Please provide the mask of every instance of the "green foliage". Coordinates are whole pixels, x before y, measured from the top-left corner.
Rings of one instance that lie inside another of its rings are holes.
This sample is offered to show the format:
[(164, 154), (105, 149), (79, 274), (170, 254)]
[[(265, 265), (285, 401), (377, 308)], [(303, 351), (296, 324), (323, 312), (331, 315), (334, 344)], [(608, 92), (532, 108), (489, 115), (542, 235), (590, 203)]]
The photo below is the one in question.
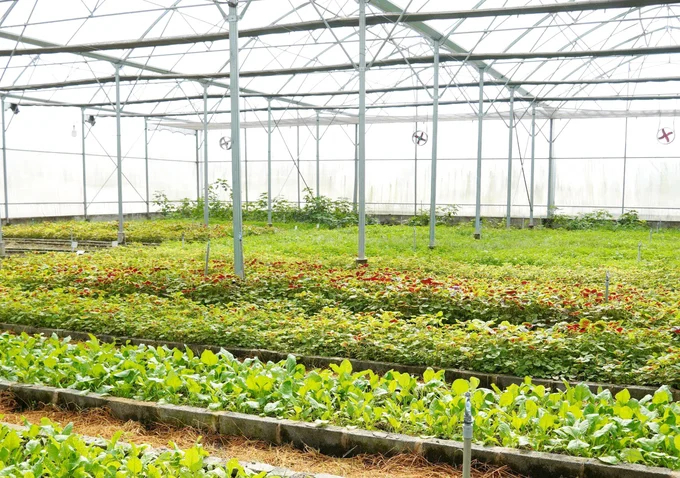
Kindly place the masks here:
[(623, 228), (628, 229), (641, 228), (646, 226), (646, 222), (639, 219), (637, 211), (631, 210), (623, 213), (616, 221), (612, 214), (605, 210), (598, 210), (593, 212), (580, 214), (575, 217), (557, 214), (553, 216), (549, 224), (551, 227), (562, 228), (569, 230), (611, 229)]
[[(232, 227), (228, 224), (213, 223), (207, 228), (200, 223), (171, 219), (166, 220), (142, 221), (130, 221), (123, 224), (127, 243), (150, 243), (168, 241), (179, 241), (183, 236), (186, 242), (200, 241), (205, 243), (208, 239), (227, 238), (232, 236)], [(57, 222), (43, 222), (32, 224), (14, 224), (3, 227), (3, 235), (8, 238), (68, 239), (72, 237), (77, 241), (91, 240), (96, 241), (113, 241), (117, 239), (118, 222), (102, 222), (61, 221)], [(275, 234), (275, 229), (253, 226), (244, 226), (244, 236), (251, 236), (263, 234)]]
[(617, 221), (618, 226), (629, 229), (639, 228), (643, 228), (647, 226), (646, 221), (640, 219), (636, 210), (630, 210), (620, 215)]
[[(358, 214), (352, 210), (352, 204), (345, 199), (334, 200), (324, 196), (317, 196), (307, 187), (304, 191), (304, 202), (300, 208), (285, 199), (278, 197), (272, 199), (272, 220), (276, 222), (295, 222), (317, 224), (333, 229), (358, 224)], [(163, 192), (157, 192), (154, 196), (154, 205), (159, 208), (165, 217), (198, 220), (203, 218), (203, 198), (196, 201), (184, 198), (178, 205), (171, 203)], [(227, 219), (232, 218), (233, 212), (232, 202), (233, 194), (231, 188), (226, 181), (220, 179), (209, 187), (209, 202), (210, 218)], [(266, 221), (268, 217), (268, 201), (267, 194), (263, 193), (256, 202), (244, 205), (244, 219), (260, 221)], [(229, 201), (223, 201), (219, 199), (219, 192), (228, 193)]]
[[(436, 210), (436, 224), (438, 225), (453, 226), (458, 224), (457, 217), (460, 208), (456, 205), (449, 205), (445, 206), (439, 206)], [(407, 225), (412, 226), (428, 226), (430, 222), (430, 210), (421, 209), (419, 213), (409, 219)]]
[(225, 465), (207, 464), (205, 459), (209, 454), (199, 445), (184, 451), (175, 446), (171, 449), (160, 453), (154, 452), (146, 446), (137, 446), (118, 443), (120, 432), (110, 441), (93, 443), (74, 433), (72, 424), (63, 428), (44, 417), (39, 425), (26, 423), (27, 430), (18, 430), (0, 423), (0, 476), (9, 477), (36, 478), (45, 476), (114, 478), (131, 477), (160, 478), (202, 477), (241, 478), (264, 478), (264, 473), (256, 475), (245, 471), (236, 460), (231, 460)]
[[(608, 463), (625, 462), (680, 468), (680, 450), (678, 446), (680, 412), (668, 388), (662, 387), (653, 395), (637, 401), (624, 391), (613, 397), (608, 390), (595, 394), (584, 385), (553, 392), (526, 379), (522, 385), (512, 385), (504, 390), (479, 388), (479, 379), (459, 380), (450, 385), (443, 380), (443, 372), (427, 371), (425, 381), (409, 374), (392, 371), (380, 377), (370, 371), (354, 372), (347, 360), (338, 366), (308, 371), (291, 356), (284, 362), (264, 364), (257, 359), (237, 360), (227, 352), (198, 357), (192, 353), (164, 347), (130, 346), (117, 347), (93, 340), (83, 343), (73, 343), (53, 337), (1, 334), (0, 339), (0, 378), (23, 383), (37, 383), (147, 401), (198, 406), (207, 408), (297, 420), (460, 440), (465, 403), (464, 392), (471, 391), (475, 421), (475, 443), (565, 453), (579, 456), (599, 458)], [(21, 447), (21, 439), (12, 435), (0, 445), (9, 452)], [(191, 455), (187, 451), (184, 456), (185, 466), (199, 468), (199, 461), (187, 460)], [(138, 470), (143, 461), (131, 458), (127, 464)]]
[[(165, 193), (161, 191), (154, 192), (153, 204), (158, 208), (164, 217), (178, 219), (187, 219), (202, 220), (204, 216), (204, 206), (205, 202), (204, 197), (193, 200), (185, 198), (176, 203), (170, 201)], [(217, 179), (213, 184), (209, 185), (208, 194), (209, 214), (211, 219), (219, 219), (224, 220), (232, 218), (233, 214), (232, 199), (233, 201), (233, 192), (227, 181), (223, 179)], [(227, 200), (220, 199), (220, 195), (227, 195)]]

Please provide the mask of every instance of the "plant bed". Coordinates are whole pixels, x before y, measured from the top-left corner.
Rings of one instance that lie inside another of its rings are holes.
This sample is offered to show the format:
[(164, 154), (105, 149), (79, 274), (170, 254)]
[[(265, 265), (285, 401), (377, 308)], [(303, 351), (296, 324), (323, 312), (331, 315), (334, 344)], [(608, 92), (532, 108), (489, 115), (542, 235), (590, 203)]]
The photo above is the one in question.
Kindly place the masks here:
[[(112, 415), (122, 420), (140, 420), (151, 423), (167, 423), (173, 426), (183, 425), (226, 434), (243, 436), (276, 444), (288, 443), (303, 449), (314, 448), (334, 456), (351, 456), (362, 453), (393, 455), (401, 453), (418, 454), (432, 461), (444, 461), (455, 464), (462, 463), (463, 443), (445, 440), (414, 438), (409, 436), (382, 432), (374, 432), (330, 426), (321, 427), (291, 420), (266, 418), (229, 412), (214, 412), (204, 409), (159, 404), (150, 406), (145, 402), (101, 396), (90, 393), (77, 392), (49, 387), (11, 383), (0, 381), (0, 390), (9, 391), (26, 404), (43, 403), (82, 409), (104, 405), (109, 407)], [(472, 445), (472, 458), (477, 462), (506, 467), (533, 478), (660, 478), (679, 478), (680, 473), (663, 468), (634, 465), (610, 465), (596, 460), (569, 456), (518, 450), (500, 447), (484, 447)]]
[(327, 308), (316, 314), (307, 315), (291, 301), (281, 300), (219, 306), (198, 304), (178, 293), (168, 298), (141, 293), (105, 294), (86, 288), (47, 289), (43, 288), (25, 290), (0, 285), (0, 322), (22, 325), (63, 329), (155, 340), (212, 345), (233, 348), (267, 349), (304, 355), (337, 357), (420, 366), (469, 370), (482, 374), (526, 376), (551, 380), (585, 381), (644, 386), (666, 384), (675, 388), (680, 387), (680, 336), (672, 325), (624, 327), (603, 322), (578, 322), (575, 329), (568, 324), (532, 329), (521, 325), (503, 324), (496, 326), (478, 321), (437, 326), (437, 317), (423, 316), (413, 320), (400, 320), (392, 312), (356, 314), (338, 308)]
[[(54, 335), (63, 338), (69, 337), (75, 340), (87, 341), (93, 336), (101, 342), (122, 345), (145, 345), (153, 347), (165, 347), (182, 350), (189, 349), (196, 355), (200, 355), (206, 350), (217, 353), (224, 349), (239, 360), (257, 358), (264, 363), (285, 361), (291, 354), (283, 352), (259, 349), (231, 348), (218, 347), (211, 345), (152, 340), (134, 337), (124, 337), (59, 329), (43, 328), (20, 325), (0, 323), (0, 330), (4, 330), (17, 334), (41, 335), (48, 336)], [(310, 356), (293, 354), (298, 362), (308, 368), (328, 368), (332, 365), (341, 365), (344, 360), (348, 360), (354, 370), (358, 372), (369, 370), (381, 375), (393, 371), (421, 376), (429, 369), (425, 366), (408, 366), (395, 363), (348, 359), (339, 357)], [(603, 390), (608, 390), (614, 395), (626, 389), (632, 397), (639, 400), (656, 392), (658, 388), (632, 385), (619, 385), (602, 383), (563, 381), (532, 378), (532, 383), (554, 390), (562, 390), (584, 384), (594, 393)], [(451, 383), (459, 379), (469, 380), (472, 376), (480, 380), (480, 385), (487, 388), (494, 385), (500, 388), (505, 388), (513, 384), (521, 385), (525, 379), (518, 376), (481, 374), (474, 371), (443, 368), (445, 381)], [(674, 402), (680, 402), (680, 389), (669, 388)]]
[(42, 419), (40, 425), (27, 423), (23, 427), (0, 422), (0, 465), (4, 476), (96, 476), (100, 477), (139, 476), (154, 478), (189, 476), (195, 477), (252, 478), (284, 478), (289, 477), (314, 478), (313, 475), (295, 474), (286, 470), (279, 471), (261, 464), (249, 464), (244, 467), (235, 460), (224, 461), (209, 456), (200, 445), (184, 450), (177, 448), (156, 449), (146, 446), (137, 446), (118, 441), (122, 431), (109, 440), (84, 436), (74, 433), (72, 425), (63, 427), (47, 419)]
[[(475, 423), (475, 442), (481, 445), (501, 446), (562, 453), (600, 460), (606, 463), (629, 462), (680, 468), (680, 435), (677, 424), (680, 411), (669, 390), (663, 387), (653, 394), (637, 401), (625, 390), (613, 397), (608, 390), (594, 395), (584, 384), (555, 393), (528, 380), (520, 386), (512, 385), (504, 390), (479, 388), (479, 381), (473, 378), (448, 384), (443, 381), (443, 372), (426, 371), (422, 381), (408, 374), (392, 372), (380, 377), (369, 371), (353, 372), (348, 361), (328, 369), (307, 370), (290, 357), (284, 362), (264, 364), (257, 360), (236, 361), (228, 352), (213, 353), (205, 350), (199, 358), (189, 350), (183, 352), (162, 347), (130, 346), (116, 347), (93, 340), (85, 343), (73, 343), (53, 337), (2, 334), (0, 338), (0, 377), (7, 381), (41, 385), (25, 387), (33, 401), (52, 403), (62, 391), (41, 386), (77, 389), (66, 393), (81, 406), (99, 407), (106, 406), (141, 421), (157, 417), (164, 405), (178, 405), (171, 417), (183, 416), (184, 424), (237, 432), (254, 416), (260, 416), (257, 432), (268, 436), (255, 438), (278, 442), (288, 435), (290, 441), (303, 441), (312, 430), (322, 428), (320, 450), (347, 443), (341, 432), (328, 426), (346, 426), (367, 429), (358, 434), (366, 438), (392, 432), (451, 440), (460, 439), (465, 392), (471, 391)], [(418, 438), (399, 438), (399, 445), (411, 451), (424, 446)], [(205, 415), (201, 410), (234, 412), (225, 424), (221, 415)], [(114, 402), (101, 395), (82, 395), (85, 391), (122, 398)], [(281, 427), (282, 419), (289, 425), (298, 427), (291, 431)], [(480, 455), (498, 452), (481, 447)], [(149, 401), (159, 402), (160, 408)]]

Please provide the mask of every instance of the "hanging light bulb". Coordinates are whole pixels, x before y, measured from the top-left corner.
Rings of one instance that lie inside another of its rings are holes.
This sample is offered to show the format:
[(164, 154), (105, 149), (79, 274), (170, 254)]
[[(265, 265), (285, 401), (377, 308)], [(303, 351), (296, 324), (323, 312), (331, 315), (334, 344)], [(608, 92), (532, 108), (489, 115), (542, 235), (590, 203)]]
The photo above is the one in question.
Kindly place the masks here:
[(73, 125), (73, 129), (71, 133), (71, 135), (74, 139), (75, 138), (77, 137), (77, 133), (75, 125)]

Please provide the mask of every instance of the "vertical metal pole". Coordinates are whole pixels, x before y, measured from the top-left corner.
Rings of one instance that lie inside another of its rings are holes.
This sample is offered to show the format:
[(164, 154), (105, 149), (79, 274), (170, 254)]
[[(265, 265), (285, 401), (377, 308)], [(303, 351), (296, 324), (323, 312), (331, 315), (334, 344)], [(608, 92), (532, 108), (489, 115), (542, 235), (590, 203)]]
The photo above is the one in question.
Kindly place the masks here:
[[(5, 98), (3, 95), (0, 100), (1, 113), (2, 141), (2, 151), (3, 173), (4, 202), (5, 204), (5, 218), (8, 222), (8, 195), (7, 174), (6, 151), (5, 103)], [(2, 232), (2, 219), (0, 216), (0, 257), (5, 257), (5, 251)]]
[(355, 124), (355, 138), (354, 145), (355, 145), (354, 152), (354, 173), (353, 196), (353, 211), (356, 212), (358, 211), (358, 201), (357, 197), (358, 193), (358, 151), (359, 147), (358, 142), (358, 124)]
[(535, 171), (536, 129), (536, 108), (534, 103), (532, 106), (532, 114), (531, 135), (532, 139), (531, 146), (531, 162), (530, 185), (530, 216), (529, 227), (532, 228), (534, 227), (534, 216), (535, 176)]
[(144, 131), (145, 153), (145, 178), (146, 200), (146, 210), (147, 220), (150, 216), (150, 198), (149, 175), (149, 159), (148, 144), (149, 146), (148, 137), (148, 119), (146, 116), (144, 119)]
[(478, 142), (477, 165), (476, 199), (475, 228), (474, 239), (481, 239), (481, 194), (482, 172), (482, 137), (483, 129), (484, 107), (484, 96), (483, 92), (484, 86), (484, 69), (480, 68), (479, 71), (480, 78), (479, 83), (479, 100), (478, 123)]
[(82, 168), (83, 190), (84, 219), (88, 221), (87, 193), (86, 168), (86, 144), (85, 109), (81, 107), (81, 124), (82, 146)]
[[(296, 128), (296, 151), (297, 173), (297, 206), (299, 210), (301, 207), (301, 198), (300, 181), (301, 177), (300, 164), (300, 129), (299, 124)], [(298, 119), (299, 122), (299, 116)]]
[(553, 138), (553, 125), (554, 121), (553, 118), (550, 118), (549, 125), (549, 155), (548, 188), (548, 192), (547, 215), (548, 219), (552, 217), (554, 213), (554, 169), (553, 146), (554, 141)]
[(359, 23), (360, 51), (359, 74), (359, 140), (358, 183), (359, 215), (358, 226), (358, 250), (357, 263), (363, 264), (367, 262), (365, 251), (366, 200), (365, 193), (366, 146), (365, 142), (366, 134), (366, 0), (359, 0), (359, 6), (360, 18)]
[(434, 41), (434, 77), (433, 100), (433, 110), (432, 151), (431, 182), (430, 217), (430, 232), (429, 245), (430, 249), (434, 249), (435, 244), (436, 209), (437, 187), (437, 170), (438, 148), (438, 124), (439, 102), (439, 67), (440, 45), (439, 41)]
[(233, 226), (234, 248), (234, 270), (237, 277), (244, 278), (243, 238), (242, 229), (243, 231), (242, 218), (240, 177), (240, 100), (239, 82), (238, 19), (237, 2), (229, 1), (229, 8), (230, 70), (231, 123), (232, 145), (232, 171), (233, 193)]
[[(417, 138), (414, 142), (414, 216), (418, 216), (418, 206), (417, 208), (418, 200), (418, 143)], [(417, 129), (417, 121), (416, 123), (416, 131)]]
[(196, 147), (196, 196), (197, 202), (200, 198), (200, 149), (199, 136), (199, 132), (197, 129), (195, 133)]
[(622, 200), (621, 214), (625, 214), (625, 203), (626, 187), (627, 165), (627, 150), (628, 128), (628, 116), (625, 119), (624, 147), (623, 170)]
[[(204, 107), (203, 130), (203, 141), (204, 163), (204, 224), (207, 228), (209, 224), (209, 172), (208, 163), (209, 159), (208, 146), (208, 116), (207, 93), (208, 86), (204, 83)], [(234, 141), (233, 134), (233, 127), (232, 130), (232, 145)], [(236, 133), (238, 137), (239, 131), (237, 130)]]
[(508, 164), (507, 202), (506, 225), (508, 229), (511, 227), (512, 193), (512, 171), (513, 149), (514, 119), (514, 100), (515, 88), (510, 88), (510, 105), (509, 128), (509, 141)]
[[(249, 201), (248, 182), (248, 147), (247, 132), (247, 128), (243, 128), (244, 140), (244, 147), (243, 151), (244, 155), (244, 174), (245, 196), (245, 203), (246, 211), (248, 208)], [(246, 112), (244, 112), (244, 121), (247, 121)]]
[(121, 133), (121, 114), (120, 91), (120, 65), (116, 65), (115, 68), (116, 92), (116, 116), (117, 138), (117, 170), (118, 192), (118, 243), (121, 244), (125, 242), (123, 208), (122, 175), (122, 156)]
[(473, 428), (474, 424), (471, 408), (471, 396), (470, 392), (465, 392), (465, 407), (463, 425), (463, 438), (464, 442), (463, 459), (463, 478), (471, 478), (471, 448), (474, 432)]
[(318, 110), (316, 112), (316, 197), (319, 198), (320, 196), (320, 114)]
[(269, 97), (268, 102), (268, 129), (267, 127), (268, 135), (268, 172), (267, 176), (268, 186), (268, 225), (271, 226), (272, 224), (272, 121), (271, 100)]

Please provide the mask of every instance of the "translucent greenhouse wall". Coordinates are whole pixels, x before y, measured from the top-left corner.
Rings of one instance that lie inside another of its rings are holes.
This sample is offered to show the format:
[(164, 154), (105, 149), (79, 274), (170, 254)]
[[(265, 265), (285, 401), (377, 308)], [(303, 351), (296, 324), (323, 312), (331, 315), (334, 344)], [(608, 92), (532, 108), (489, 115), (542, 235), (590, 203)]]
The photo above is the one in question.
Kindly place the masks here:
[[(572, 215), (604, 208), (615, 215), (632, 208), (649, 220), (680, 221), (680, 141), (666, 146), (659, 144), (655, 136), (661, 126), (674, 127), (672, 118), (554, 119), (555, 204), (558, 213)], [(17, 116), (7, 112), (7, 163), (9, 218), (83, 216), (82, 144), (80, 110), (59, 108), (23, 107)], [(367, 131), (367, 208), (371, 213), (412, 214), (417, 210), (429, 209), (431, 156), (431, 143), (416, 149), (410, 137), (416, 129), (432, 132), (432, 124), (371, 124)], [(196, 132), (171, 130), (149, 123), (149, 197), (162, 190), (171, 200), (196, 197), (203, 187), (203, 150), (196, 152)], [(477, 121), (440, 122), (437, 204), (441, 206), (458, 204), (462, 216), (474, 216), (477, 145)], [(86, 173), (88, 212), (91, 216), (117, 213), (116, 152), (115, 118), (98, 117), (96, 127), (86, 127)], [(298, 156), (297, 127), (282, 127), (273, 131), (273, 194), (297, 204), (299, 189), (316, 186), (316, 155), (315, 126), (299, 126), (300, 183), (294, 161)], [(321, 126), (320, 193), (326, 197), (353, 199), (355, 168), (354, 125)], [(484, 121), (483, 147), (482, 216), (503, 217), (506, 211), (508, 152), (508, 127), (504, 121), (489, 118)], [(146, 213), (144, 122), (142, 118), (123, 118), (122, 137), (125, 213)], [(512, 186), (512, 216), (528, 219), (531, 148), (529, 115), (518, 120), (514, 141)], [(247, 180), (243, 164), (243, 197), (253, 202), (267, 190), (267, 135), (264, 122), (262, 128), (249, 128), (242, 138), (242, 160), (247, 159)], [(547, 216), (548, 184), (549, 120), (537, 120), (535, 217)], [(219, 148), (219, 139), (230, 132), (211, 130), (208, 138), (210, 183), (219, 178), (231, 181), (230, 154)]]

